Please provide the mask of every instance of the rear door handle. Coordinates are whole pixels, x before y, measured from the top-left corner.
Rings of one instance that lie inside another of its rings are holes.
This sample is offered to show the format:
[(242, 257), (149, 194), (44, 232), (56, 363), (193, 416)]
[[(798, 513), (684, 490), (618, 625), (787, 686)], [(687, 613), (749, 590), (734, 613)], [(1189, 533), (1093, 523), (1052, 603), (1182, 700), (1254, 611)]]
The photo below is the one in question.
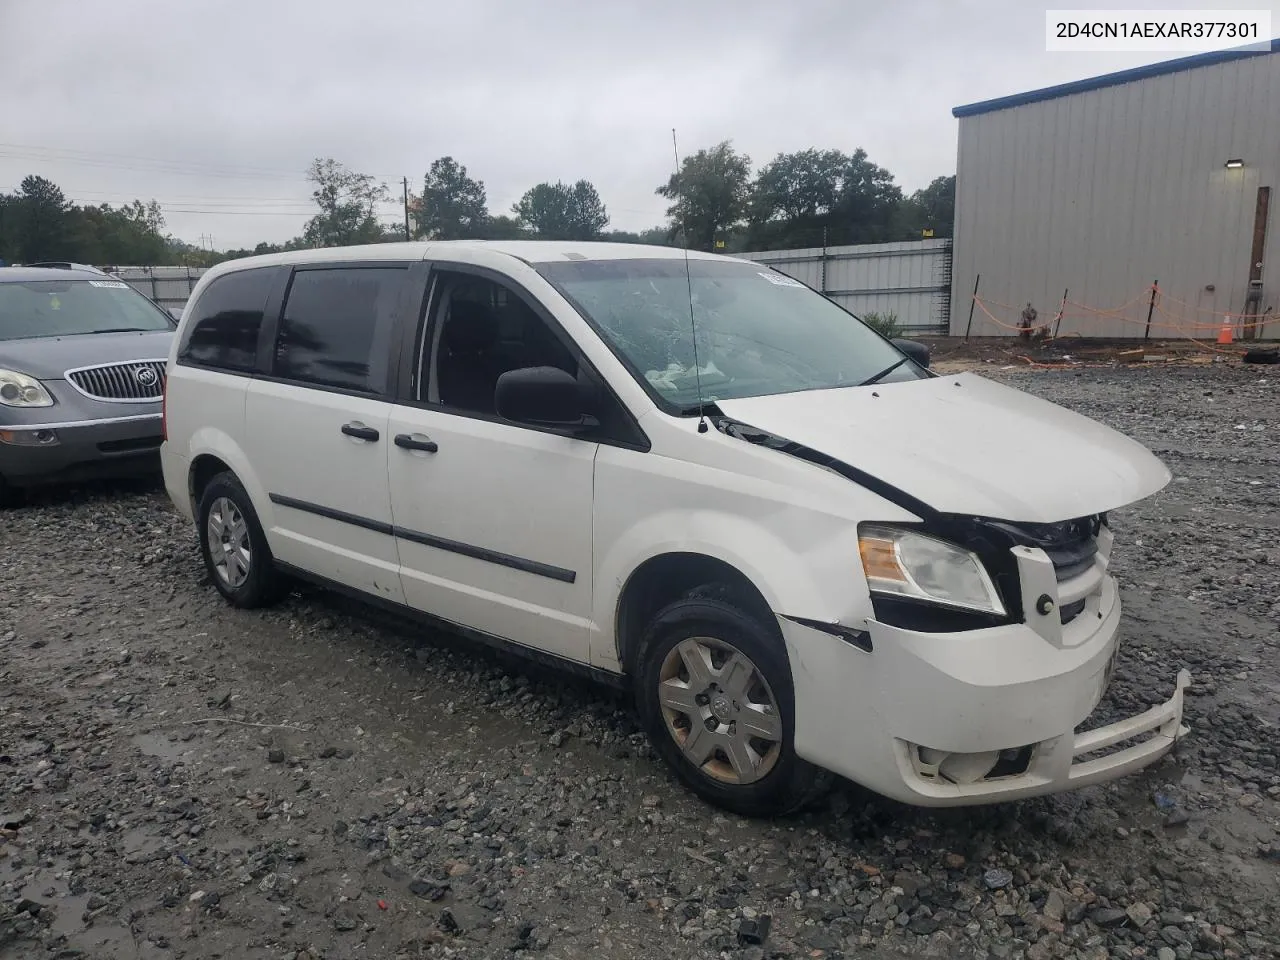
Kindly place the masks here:
[(420, 434), (397, 434), (394, 439), (395, 445), (404, 449), (434, 453), (438, 452), (438, 443)]
[(351, 422), (341, 426), (341, 432), (345, 435), (358, 439), (368, 441), (375, 441), (379, 440), (380, 435), (378, 430), (367, 426), (359, 422)]

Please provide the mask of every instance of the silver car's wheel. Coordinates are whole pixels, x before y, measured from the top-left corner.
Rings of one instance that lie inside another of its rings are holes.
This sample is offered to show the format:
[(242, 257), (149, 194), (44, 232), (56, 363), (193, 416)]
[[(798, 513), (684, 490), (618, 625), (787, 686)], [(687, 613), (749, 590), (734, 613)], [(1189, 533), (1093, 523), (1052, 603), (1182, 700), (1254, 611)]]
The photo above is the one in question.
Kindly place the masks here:
[(726, 641), (707, 637), (691, 637), (676, 644), (665, 657), (658, 678), (658, 699), (667, 730), (689, 763), (719, 782), (735, 785), (752, 784), (768, 775), (779, 759), (783, 740), (783, 727), (778, 703), (764, 675), (744, 653)]
[(208, 515), (208, 549), (215, 572), (229, 588), (236, 589), (245, 583), (251, 571), (252, 551), (248, 525), (244, 517), (233, 501), (225, 497), (218, 497), (211, 505)]

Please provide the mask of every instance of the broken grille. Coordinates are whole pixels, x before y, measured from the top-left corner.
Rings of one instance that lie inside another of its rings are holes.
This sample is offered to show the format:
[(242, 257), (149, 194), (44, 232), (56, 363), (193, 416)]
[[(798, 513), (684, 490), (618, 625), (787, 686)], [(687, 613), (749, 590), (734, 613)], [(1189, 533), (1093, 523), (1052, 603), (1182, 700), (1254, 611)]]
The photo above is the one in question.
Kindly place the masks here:
[(166, 373), (164, 360), (145, 360), (118, 363), (66, 371), (66, 379), (79, 391), (90, 398), (109, 401), (138, 402), (159, 400), (163, 393)]
[(1094, 515), (1058, 523), (1036, 524), (999, 522), (995, 525), (1012, 533), (1016, 541), (1041, 548), (1052, 562), (1059, 583), (1073, 579), (1092, 568), (1099, 548), (1097, 538), (1106, 515)]

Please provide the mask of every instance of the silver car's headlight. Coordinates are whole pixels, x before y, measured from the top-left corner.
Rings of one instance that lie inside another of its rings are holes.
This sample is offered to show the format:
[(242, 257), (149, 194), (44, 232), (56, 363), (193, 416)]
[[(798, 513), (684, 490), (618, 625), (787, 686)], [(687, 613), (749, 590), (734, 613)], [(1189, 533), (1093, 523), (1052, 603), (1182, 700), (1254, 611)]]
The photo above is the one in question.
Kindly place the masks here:
[(46, 407), (54, 405), (53, 398), (38, 380), (25, 374), (15, 371), (0, 369), (0, 404), (11, 407)]
[(859, 550), (869, 589), (875, 593), (911, 598), (954, 608), (978, 611), (1004, 616), (1006, 611), (992, 580), (978, 557), (970, 551), (949, 542), (908, 529), (869, 523), (859, 528)]

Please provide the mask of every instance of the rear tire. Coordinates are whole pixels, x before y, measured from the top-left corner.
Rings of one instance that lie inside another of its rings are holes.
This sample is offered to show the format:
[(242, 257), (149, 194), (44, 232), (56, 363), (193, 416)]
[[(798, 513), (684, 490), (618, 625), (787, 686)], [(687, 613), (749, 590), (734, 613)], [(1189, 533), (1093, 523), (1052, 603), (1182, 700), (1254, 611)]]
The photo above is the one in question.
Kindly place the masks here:
[(817, 800), (830, 784), (830, 775), (794, 755), (794, 694), (788, 661), (779, 632), (728, 599), (689, 596), (660, 610), (646, 631), (638, 651), (635, 685), (636, 706), (652, 745), (685, 784), (709, 803), (744, 816), (767, 817), (797, 812)]
[(202, 556), (209, 574), (220, 593), (235, 606), (246, 609), (266, 606), (276, 601), (281, 595), (282, 579), (276, 570), (266, 538), (249, 496), (234, 474), (228, 471), (216, 475), (205, 488), (201, 496), (198, 513), (198, 533)]

